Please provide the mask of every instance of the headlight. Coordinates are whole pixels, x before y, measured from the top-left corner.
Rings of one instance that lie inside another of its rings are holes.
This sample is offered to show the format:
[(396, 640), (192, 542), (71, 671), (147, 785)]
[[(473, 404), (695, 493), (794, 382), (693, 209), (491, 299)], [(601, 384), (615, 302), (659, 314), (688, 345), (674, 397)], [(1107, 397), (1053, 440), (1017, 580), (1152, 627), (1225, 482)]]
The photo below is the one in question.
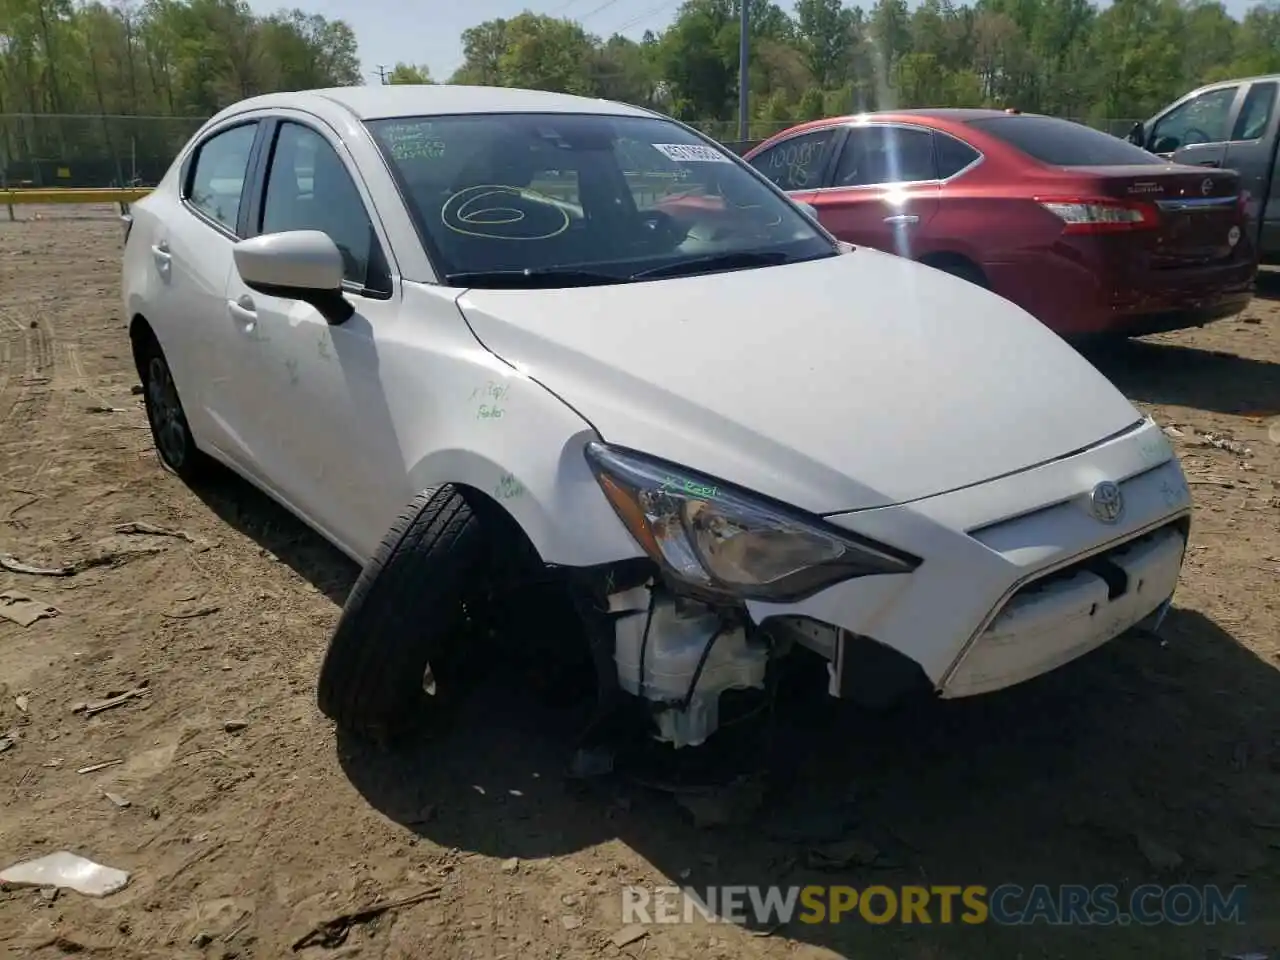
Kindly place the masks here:
[(604, 493), (622, 521), (648, 555), (669, 574), (700, 590), (742, 598), (779, 602), (799, 600), (837, 582), (860, 576), (907, 573), (919, 566), (920, 558), (827, 526), (820, 519), (659, 461), (592, 441), (586, 448), (586, 457)]

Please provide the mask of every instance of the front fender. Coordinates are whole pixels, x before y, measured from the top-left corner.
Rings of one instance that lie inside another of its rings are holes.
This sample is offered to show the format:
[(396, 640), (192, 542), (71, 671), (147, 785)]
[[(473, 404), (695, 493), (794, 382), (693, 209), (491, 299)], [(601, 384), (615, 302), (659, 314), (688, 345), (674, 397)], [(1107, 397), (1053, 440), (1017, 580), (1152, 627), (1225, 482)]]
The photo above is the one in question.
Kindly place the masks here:
[(584, 458), (583, 447), (597, 436), (586, 428), (570, 437), (559, 449), (532, 463), (508, 464), (495, 452), (458, 448), (438, 450), (424, 457), (412, 468), (410, 476), (414, 490), (428, 489), (447, 483), (466, 485), (489, 496), (516, 521), (547, 564), (581, 567), (612, 562), (644, 555), (636, 542), (624, 528), (599, 487)]

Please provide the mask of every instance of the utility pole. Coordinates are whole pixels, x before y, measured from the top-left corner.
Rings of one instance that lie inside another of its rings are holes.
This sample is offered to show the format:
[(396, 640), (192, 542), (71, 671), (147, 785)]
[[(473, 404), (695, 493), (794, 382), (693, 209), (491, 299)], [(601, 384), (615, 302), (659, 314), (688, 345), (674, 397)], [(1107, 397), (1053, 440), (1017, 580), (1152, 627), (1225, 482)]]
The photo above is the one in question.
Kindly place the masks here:
[(741, 6), (740, 22), (739, 67), (739, 140), (744, 141), (749, 140), (749, 110), (748, 106), (749, 90), (749, 0), (740, 0)]
[(387, 85), (387, 69), (385, 65), (377, 65), (374, 71), (373, 71), (379, 78), (381, 85)]

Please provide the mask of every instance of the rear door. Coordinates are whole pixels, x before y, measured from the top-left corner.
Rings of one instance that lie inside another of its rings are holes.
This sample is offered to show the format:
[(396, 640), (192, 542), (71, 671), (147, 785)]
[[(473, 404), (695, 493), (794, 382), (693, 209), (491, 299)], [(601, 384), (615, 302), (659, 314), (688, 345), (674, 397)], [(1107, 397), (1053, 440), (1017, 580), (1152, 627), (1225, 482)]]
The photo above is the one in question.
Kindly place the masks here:
[(938, 209), (940, 188), (933, 131), (925, 127), (898, 123), (863, 123), (850, 126), (835, 164), (830, 185), (816, 192), (811, 202), (818, 208), (821, 222), (840, 239), (904, 256), (912, 256), (919, 245), (916, 237), (923, 232)]
[(1230, 133), (1246, 89), (1238, 82), (1213, 87), (1190, 95), (1168, 109), (1151, 124), (1147, 136), (1146, 149), (1181, 164), (1220, 167), (1225, 162)]
[[(1272, 188), (1271, 173), (1276, 154), (1277, 139), (1280, 135), (1280, 110), (1276, 109), (1280, 84), (1275, 79), (1249, 83), (1240, 109), (1233, 124), (1230, 142), (1227, 146), (1225, 166), (1239, 173), (1242, 188), (1249, 196), (1246, 212), (1252, 226), (1273, 234), (1280, 225), (1280, 209), (1266, 210), (1268, 194)], [(1268, 211), (1271, 218), (1270, 231), (1263, 225)]]
[(843, 126), (831, 126), (799, 133), (778, 141), (748, 160), (753, 167), (798, 202), (813, 202), (814, 192), (828, 181), (833, 159), (846, 132)]
[(245, 426), (245, 408), (253, 410), (249, 398), (228, 394), (222, 386), (233, 369), (234, 338), (225, 321), (224, 290), (233, 267), (233, 245), (244, 233), (249, 174), (261, 145), (261, 118), (236, 118), (206, 133), (181, 170), (177, 205), (165, 219), (166, 229), (152, 237), (150, 253), (164, 289), (163, 307), (154, 319), (183, 400), (192, 428), (225, 452), (235, 452), (239, 433)]

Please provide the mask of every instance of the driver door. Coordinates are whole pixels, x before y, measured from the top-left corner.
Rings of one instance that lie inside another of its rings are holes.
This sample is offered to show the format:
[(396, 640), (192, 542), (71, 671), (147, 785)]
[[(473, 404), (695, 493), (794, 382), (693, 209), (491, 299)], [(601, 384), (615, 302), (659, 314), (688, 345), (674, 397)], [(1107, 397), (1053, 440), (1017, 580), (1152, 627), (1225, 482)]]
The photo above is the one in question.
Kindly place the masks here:
[(234, 269), (226, 293), (226, 306), (239, 335), (241, 361), (231, 375), (258, 401), (251, 438), (254, 469), (266, 487), (340, 543), (359, 550), (368, 550), (371, 532), (384, 532), (407, 497), (404, 489), (406, 470), (381, 383), (378, 339), (395, 330), (399, 311), (398, 285), (393, 283), (384, 242), (337, 135), (309, 120), (279, 118), (269, 132), (263, 189), (255, 195), (247, 236), (299, 230), (320, 230), (334, 240), (345, 262), (344, 296), (355, 306), (355, 314), (341, 324), (332, 324), (310, 303), (250, 290)]
[(1230, 132), (1243, 97), (1244, 88), (1237, 83), (1212, 88), (1182, 99), (1154, 121), (1147, 136), (1146, 149), (1181, 164), (1221, 167), (1225, 161)]

